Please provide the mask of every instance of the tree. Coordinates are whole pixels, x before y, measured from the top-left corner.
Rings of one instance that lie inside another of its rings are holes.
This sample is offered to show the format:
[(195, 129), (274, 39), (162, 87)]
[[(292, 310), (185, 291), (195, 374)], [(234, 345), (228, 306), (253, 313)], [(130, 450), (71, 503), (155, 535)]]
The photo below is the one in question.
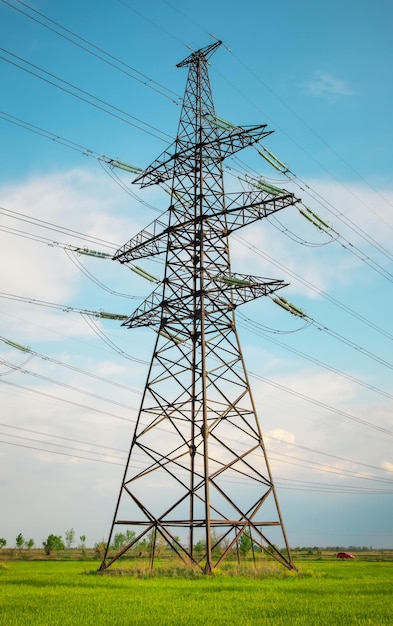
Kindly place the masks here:
[(116, 533), (114, 536), (112, 547), (116, 550), (121, 549), (124, 545), (126, 542), (126, 536), (122, 533)]
[(65, 541), (67, 549), (71, 548), (75, 540), (75, 531), (72, 527), (71, 529), (65, 531)]
[(33, 547), (35, 543), (33, 539), (31, 537), (29, 540), (24, 542), (25, 548), (27, 548), (29, 550)]
[(84, 548), (85, 548), (86, 541), (86, 537), (85, 535), (81, 535), (79, 538), (81, 543), (81, 547)]
[(6, 546), (7, 542), (5, 538), (0, 538), (0, 549)]
[(244, 532), (241, 536), (239, 542), (239, 547), (240, 553), (242, 556), (246, 556), (251, 549), (252, 547), (252, 540), (250, 536), (246, 533)]
[(16, 538), (16, 546), (18, 549), (22, 549), (25, 542), (25, 540), (22, 533), (19, 533)]
[(47, 540), (43, 542), (43, 546), (44, 548), (45, 554), (50, 555), (53, 550), (64, 550), (65, 548), (63, 541), (61, 536), (57, 536), (53, 534), (50, 534), (47, 539)]

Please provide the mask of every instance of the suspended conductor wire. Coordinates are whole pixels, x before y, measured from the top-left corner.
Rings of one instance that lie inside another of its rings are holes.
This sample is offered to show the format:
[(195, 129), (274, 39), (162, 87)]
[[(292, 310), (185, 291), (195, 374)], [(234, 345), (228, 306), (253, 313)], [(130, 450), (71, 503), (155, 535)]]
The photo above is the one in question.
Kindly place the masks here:
[[(0, 371), (0, 376), (4, 376), (15, 372), (15, 369), (21, 369), (25, 367), (34, 357), (34, 355), (30, 354), (22, 363), (17, 366), (11, 365), (9, 365), (7, 369), (1, 372)], [(6, 361), (5, 361), (1, 359), (0, 361), (3, 365), (7, 365)]]
[(385, 360), (352, 341), (340, 334), (317, 321), (303, 311), (282, 297), (271, 297), (272, 300), (293, 315), (302, 319), (307, 320), (319, 330), (326, 333), (357, 351), (386, 367), (393, 370), (393, 364)]
[[(296, 177), (296, 178), (300, 183), (299, 188), (310, 193), (310, 195), (314, 194), (317, 200), (330, 212), (375, 249), (390, 260), (393, 260), (393, 255), (390, 251), (380, 244), (364, 230), (349, 218), (339, 211), (319, 193), (311, 188), (307, 183)], [(353, 244), (342, 237), (343, 240), (352, 247), (357, 250), (357, 249)], [(378, 267), (381, 267), (377, 264)]]
[[(67, 450), (78, 451), (83, 452), (89, 454), (95, 455), (104, 454), (93, 450), (82, 450), (69, 445), (56, 443), (44, 440), (41, 440), (26, 436), (13, 434), (9, 434), (4, 432), (0, 432), (0, 436), (13, 437), (11, 438), (32, 442), (38, 444), (60, 448)], [(110, 452), (106, 452), (105, 455), (110, 455), (110, 457), (114, 459), (125, 460), (125, 456), (119, 456)], [(49, 452), (54, 452), (56, 451), (50, 450), (46, 450)], [(101, 460), (99, 459), (91, 459), (94, 460)], [(8, 442), (11, 444), (14, 442)]]
[(18, 348), (25, 352), (30, 354), (32, 358), (36, 357), (46, 362), (49, 362), (91, 378), (110, 385), (136, 394), (141, 395), (141, 391), (118, 382), (118, 381), (111, 380), (70, 364), (71, 363), (66, 363), (52, 357), (37, 352), (28, 347), (21, 346), (9, 340), (4, 337), (0, 336), (0, 340), (4, 342), (7, 345), (14, 347), (18, 346)]
[(50, 378), (42, 374), (28, 370), (19, 365), (14, 365), (4, 359), (0, 359), (0, 363), (9, 367), (16, 372), (48, 382), (54, 385), (59, 386), (65, 389), (79, 393), (101, 401), (102, 401), (127, 409), (137, 410), (136, 408), (118, 401), (111, 398), (107, 398), (96, 393), (76, 387), (65, 382)]
[(104, 343), (108, 346), (115, 352), (121, 356), (129, 360), (145, 365), (149, 365), (149, 362), (145, 360), (139, 359), (127, 353), (117, 346), (99, 327), (91, 316), (86, 315), (86, 313), (81, 312), (82, 317), (85, 321), (90, 327), (97, 336), (101, 338)]
[[(295, 354), (300, 357), (321, 367), (372, 391), (382, 396), (393, 399), (393, 394), (381, 389), (332, 366), (308, 354), (303, 352), (267, 335), (265, 326), (248, 318), (238, 311), (236, 315), (246, 322), (246, 324), (239, 323), (242, 326), (251, 332), (262, 337), (269, 342), (284, 349), (286, 351)], [(308, 320), (307, 327), (311, 325), (311, 321)], [(300, 328), (292, 332), (296, 332), (304, 328)]]
[[(393, 436), (393, 431), (377, 425), (360, 418), (340, 409), (335, 408), (328, 404), (289, 388), (275, 381), (266, 378), (254, 372), (249, 371), (250, 376), (267, 384), (307, 402), (336, 414), (346, 419), (357, 423), (364, 426), (391, 436)], [(236, 368), (240, 372), (240, 368)]]
[(123, 417), (110, 412), (105, 411), (101, 409), (89, 406), (64, 398), (33, 388), (24, 386), (7, 380), (0, 379), (0, 384), (6, 385), (13, 388), (20, 389), (27, 392), (67, 404), (93, 412), (95, 414), (97, 413), (130, 423), (132, 422), (132, 417)]
[(119, 247), (118, 245), (112, 242), (71, 229), (34, 217), (2, 207), (0, 207), (0, 214), (10, 218), (16, 219), (30, 224), (69, 236), (70, 235), (96, 245), (103, 245), (116, 251)]
[(300, 326), (294, 329), (289, 330), (285, 330), (274, 328), (269, 327), (253, 320), (247, 317), (243, 314), (237, 310), (237, 317), (243, 320), (243, 325), (241, 322), (240, 325), (254, 332), (262, 330), (265, 332), (272, 334), (285, 335), (292, 334), (303, 330), (312, 324), (308, 319), (303, 319), (304, 323)]
[(141, 300), (144, 296), (137, 296), (124, 293), (116, 291), (112, 289), (103, 283), (86, 269), (77, 257), (78, 252), (79, 251), (65, 248), (64, 249), (67, 256), (70, 260), (86, 277), (99, 287), (112, 295), (125, 298), (136, 300)]
[(294, 232), (287, 227), (282, 224), (274, 215), (270, 215), (272, 216), (268, 216), (267, 221), (275, 228), (294, 242), (307, 247), (311, 247), (316, 248), (323, 247), (330, 244), (339, 237), (338, 233), (334, 238), (329, 231), (324, 230), (323, 232), (329, 237), (328, 241), (322, 242), (311, 242), (304, 239), (299, 236)]
[(114, 171), (110, 164), (106, 160), (100, 159), (97, 159), (99, 164), (106, 174), (108, 174), (112, 179), (117, 184), (129, 195), (139, 203), (148, 208), (156, 212), (161, 213), (162, 211), (156, 207), (145, 201), (139, 196), (126, 184), (122, 180)]
[[(167, 142), (168, 138), (172, 140), (170, 135), (117, 107), (70, 83), (34, 64), (5, 49), (0, 47), (1, 51), (46, 75), (67, 86), (65, 87), (52, 81), (52, 80), (41, 75), (32, 70), (17, 63), (17, 62), (0, 55), (0, 59), (21, 70), (33, 76), (90, 105), (160, 140)], [(148, 128), (144, 128), (129, 120), (134, 120)], [(89, 101), (85, 96), (91, 98), (97, 102)], [(76, 93), (67, 88), (71, 87)], [(159, 133), (165, 138), (156, 134)], [(107, 108), (108, 106), (112, 111)]]
[(310, 282), (291, 270), (291, 269), (274, 259), (259, 248), (245, 239), (238, 235), (232, 235), (232, 237), (244, 246), (259, 256), (263, 258), (282, 270), (319, 295), (332, 303), (374, 330), (390, 339), (393, 339), (393, 335), (370, 320), (369, 320), (356, 311), (352, 309), (324, 291), (320, 289)]
[[(388, 259), (393, 260), (393, 255), (362, 229), (358, 227), (348, 218), (344, 216), (319, 194), (308, 185), (299, 179), (294, 173), (287, 169), (285, 173), (292, 182), (297, 182), (301, 190), (310, 192), (317, 197), (318, 202), (349, 227), (354, 232), (380, 253), (387, 257)], [(330, 230), (336, 234), (336, 239), (342, 247), (350, 252), (375, 271), (390, 282), (393, 282), (393, 275), (387, 269), (382, 266), (339, 233), (333, 229)], [(259, 154), (263, 156), (262, 152), (258, 150)], [(300, 183), (305, 184), (305, 189)], [(324, 228), (325, 232), (328, 232), (328, 229)], [(314, 221), (314, 225), (318, 225)]]
[[(91, 50), (45, 23), (5, 0), (0, 0), (5, 4), (22, 14), (76, 46), (107, 64), (145, 86), (151, 89), (177, 105), (181, 102), (181, 97), (164, 85), (161, 84), (145, 74), (94, 44), (40, 12), (21, 0), (14, 0), (33, 12), (78, 40), (94, 49)], [(109, 58), (107, 60), (92, 50), (96, 50)], [(140, 78), (129, 73), (127, 69), (138, 74)], [(117, 66), (114, 62), (119, 63), (122, 67)]]
[(114, 169), (116, 161), (113, 159), (75, 142), (26, 121), (11, 115), (3, 111), (0, 111), (0, 118), (23, 129), (38, 135), (44, 138), (64, 146), (70, 148), (86, 157), (91, 157), (95, 159), (106, 174), (124, 191), (134, 199), (144, 206), (156, 212), (161, 212), (161, 210), (147, 202), (139, 196), (115, 173)]
[[(297, 448), (304, 451), (314, 453), (337, 460), (346, 462), (351, 464), (355, 464), (370, 469), (381, 471), (386, 471), (381, 468), (376, 466), (353, 460), (353, 459), (346, 458), (336, 455), (298, 444), (291, 443), (285, 442), (289, 446)], [(264, 438), (270, 439), (278, 442), (283, 443), (283, 440), (273, 436), (265, 435)]]
[[(70, 312), (75, 312), (80, 314), (84, 320), (97, 335), (113, 350), (125, 358), (146, 365), (150, 364), (148, 361), (136, 358), (122, 350), (113, 342), (105, 334), (94, 321), (92, 318), (102, 318), (106, 316), (101, 312), (91, 311), (67, 305), (63, 305), (17, 295), (3, 292), (0, 292), (0, 298), (4, 298), (17, 301), (54, 309), (69, 313)], [(117, 317), (113, 317), (113, 319), (117, 319)]]
[(391, 485), (391, 479), (354, 473), (340, 469), (333, 469), (314, 461), (301, 459), (297, 457), (289, 456), (285, 459), (280, 455), (269, 454), (269, 458), (272, 459), (278, 460), (285, 463), (307, 468), (312, 468), (325, 473), (334, 474), (341, 476), (346, 476), (352, 478), (373, 482), (387, 483)]

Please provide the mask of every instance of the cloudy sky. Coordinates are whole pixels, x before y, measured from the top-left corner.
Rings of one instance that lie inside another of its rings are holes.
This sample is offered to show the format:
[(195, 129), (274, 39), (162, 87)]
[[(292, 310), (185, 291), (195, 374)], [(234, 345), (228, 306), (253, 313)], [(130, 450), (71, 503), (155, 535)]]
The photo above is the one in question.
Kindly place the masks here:
[[(227, 162), (227, 190), (236, 191), (246, 171), (292, 191), (331, 227), (320, 231), (294, 208), (233, 235), (231, 255), (234, 271), (282, 279), (290, 284), (283, 295), (308, 314), (306, 320), (294, 317), (266, 298), (238, 308), (238, 326), (290, 545), (354, 545), (393, 547), (392, 285), (393, 165), (391, 114), (393, 45), (390, 32), (393, 10), (388, 0), (317, 3), (306, 0), (267, 3), (245, 0), (236, 10), (223, 0), (135, 2), (131, 0), (71, 0), (67, 2), (1, 0), (0, 197), (2, 262), (0, 268), (1, 500), (0, 534), (12, 547), (19, 531), (39, 544), (51, 533), (62, 534), (71, 527), (91, 545), (107, 536), (152, 350), (153, 330), (124, 330), (117, 321), (95, 318), (90, 312), (131, 313), (151, 290), (151, 284), (114, 261), (75, 253), (78, 246), (110, 254), (166, 209), (169, 197), (160, 190), (131, 186), (132, 174), (106, 166), (111, 158), (144, 168), (162, 152), (175, 136), (187, 72), (175, 66), (191, 52), (220, 38), (224, 43), (211, 59), (210, 74), (217, 115), (238, 124), (266, 123), (273, 132), (263, 144), (289, 167), (287, 177), (272, 168), (252, 149)], [(158, 260), (142, 262), (145, 269), (159, 277), (163, 271)]]

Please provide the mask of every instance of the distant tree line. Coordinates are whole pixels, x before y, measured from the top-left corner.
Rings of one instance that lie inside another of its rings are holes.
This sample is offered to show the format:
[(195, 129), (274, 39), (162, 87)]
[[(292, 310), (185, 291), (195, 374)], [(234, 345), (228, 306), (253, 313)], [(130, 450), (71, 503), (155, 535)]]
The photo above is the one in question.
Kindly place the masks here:
[[(145, 556), (150, 553), (153, 541), (155, 542), (155, 554), (158, 556), (171, 547), (167, 541), (158, 533), (154, 536), (152, 532), (132, 545), (132, 552), (139, 556)], [(76, 531), (72, 528), (64, 532), (64, 537), (50, 533), (42, 545), (45, 554), (49, 555), (54, 552), (73, 548), (76, 542)], [(308, 554), (317, 554), (323, 552), (334, 552), (347, 551), (359, 553), (373, 551), (373, 546), (337, 545), (335, 546), (299, 546), (290, 549), (294, 552), (300, 552)], [(254, 552), (261, 552), (260, 546), (255, 545), (249, 533), (245, 532), (241, 535), (236, 548), (240, 555), (244, 557)], [(136, 536), (135, 532), (128, 530), (124, 533), (120, 532), (114, 535), (110, 548), (117, 551), (134, 542)], [(33, 538), (26, 540), (21, 531), (15, 538), (15, 548), (20, 551), (25, 550), (38, 549)], [(106, 542), (102, 541), (94, 544), (94, 551), (97, 557), (102, 558), (106, 547)], [(205, 543), (202, 539), (194, 544), (194, 552), (196, 556), (203, 555), (205, 548)], [(86, 552), (86, 535), (80, 535), (77, 547), (84, 556)], [(227, 547), (212, 534), (212, 545), (217, 544), (216, 551), (221, 551)], [(7, 542), (5, 538), (0, 537), (0, 549), (7, 547)], [(180, 538), (175, 536), (174, 541), (180, 543)]]

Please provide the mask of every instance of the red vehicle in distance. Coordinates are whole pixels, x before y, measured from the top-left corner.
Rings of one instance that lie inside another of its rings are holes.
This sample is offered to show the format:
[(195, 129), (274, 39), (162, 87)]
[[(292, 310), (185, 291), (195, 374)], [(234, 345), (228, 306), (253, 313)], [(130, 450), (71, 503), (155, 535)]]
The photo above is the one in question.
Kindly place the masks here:
[(344, 559), (353, 559), (356, 557), (352, 554), (347, 552), (338, 552), (337, 554), (337, 558)]

